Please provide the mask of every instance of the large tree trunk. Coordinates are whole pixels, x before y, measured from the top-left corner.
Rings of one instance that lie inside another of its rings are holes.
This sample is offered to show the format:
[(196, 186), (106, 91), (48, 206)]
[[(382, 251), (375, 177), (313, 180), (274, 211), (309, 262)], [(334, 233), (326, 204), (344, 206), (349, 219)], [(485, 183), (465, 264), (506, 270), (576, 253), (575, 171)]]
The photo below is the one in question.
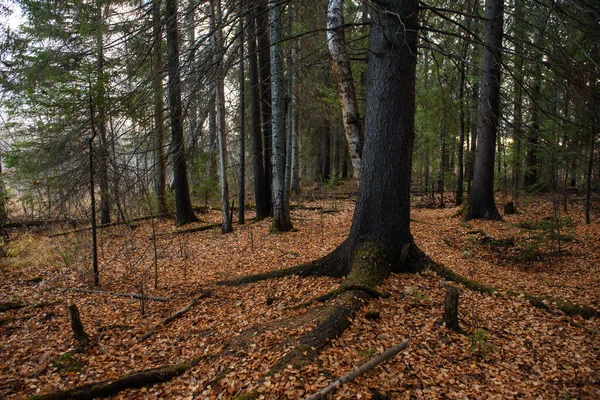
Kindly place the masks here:
[(254, 5), (254, 0), (247, 0), (247, 18), (249, 78), (250, 87), (251, 119), (254, 175), (254, 190), (256, 210), (256, 219), (261, 220), (269, 216), (271, 212), (270, 208), (270, 204), (264, 166), (263, 141), (261, 127), (261, 119), (260, 86), (259, 82), (255, 24)]
[(198, 220), (193, 213), (190, 196), (184, 147), (183, 126), (183, 113), (181, 97), (181, 83), (179, 67), (179, 53), (177, 11), (177, 0), (166, 0), (166, 16), (169, 84), (169, 103), (172, 137), (171, 147), (173, 160), (175, 195), (176, 203), (176, 218), (177, 224), (184, 224)]
[(495, 205), (494, 192), (494, 175), (496, 140), (499, 116), (500, 92), (500, 77), (501, 53), (503, 29), (503, 0), (486, 0), (485, 7), (485, 20), (484, 38), (485, 42), (482, 77), (481, 82), (481, 94), (477, 126), (478, 134), (478, 141), (472, 188), (469, 194), (468, 202), (469, 206), (465, 215), (465, 219), (481, 218), (497, 220), (502, 219)]
[(289, 198), (285, 189), (286, 147), (285, 114), (285, 104), (284, 99), (285, 93), (283, 63), (280, 44), (282, 37), (281, 8), (277, 0), (270, 0), (270, 8), (271, 53), (272, 104), (272, 138), (273, 160), (273, 185), (272, 189), (273, 219), (271, 230), (277, 232), (289, 231), (292, 227), (289, 205)]
[(361, 163), (361, 157), (363, 137), (361, 121), (355, 90), (350, 61), (346, 52), (346, 42), (345, 44), (343, 9), (344, 0), (329, 0), (327, 15), (327, 38), (329, 51), (331, 58), (331, 66), (334, 77), (337, 83), (338, 93), (342, 107), (343, 119), (346, 137), (354, 172), (354, 177), (358, 179), (360, 175)]
[(269, 33), (269, 19), (268, 0), (256, 0), (256, 28), (258, 43), (258, 54), (260, 83), (261, 101), (261, 108), (263, 135), (265, 180), (265, 187), (266, 191), (265, 196), (268, 202), (269, 215), (272, 215), (272, 181), (273, 177), (272, 130), (272, 116), (271, 103), (272, 99), (271, 88), (270, 44), (271, 45)]
[(372, 17), (367, 74), (367, 84), (366, 133), (362, 156), (361, 182), (353, 222), (347, 242), (355, 250), (362, 241), (374, 241), (383, 245), (390, 268), (396, 271), (412, 271), (414, 266), (408, 262), (408, 249), (414, 244), (410, 229), (410, 185), (414, 140), (416, 47), (418, 27), (418, 0), (403, 0), (380, 4), (372, 2)]
[(164, 143), (164, 107), (163, 94), (162, 71), (162, 31), (161, 8), (161, 0), (153, 0), (152, 7), (153, 34), (152, 75), (152, 79), (154, 102), (154, 190), (158, 207), (158, 214), (167, 214), (166, 191), (166, 167)]

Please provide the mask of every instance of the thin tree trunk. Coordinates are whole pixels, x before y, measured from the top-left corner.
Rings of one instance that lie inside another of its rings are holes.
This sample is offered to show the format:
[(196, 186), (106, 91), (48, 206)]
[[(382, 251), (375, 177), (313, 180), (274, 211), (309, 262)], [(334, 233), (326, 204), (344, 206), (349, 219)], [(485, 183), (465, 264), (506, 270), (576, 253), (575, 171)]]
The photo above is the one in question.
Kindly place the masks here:
[(595, 148), (596, 132), (596, 115), (592, 115), (592, 128), (590, 134), (590, 139), (588, 161), (587, 165), (586, 178), (586, 184), (585, 207), (585, 214), (586, 224), (591, 224), (591, 203), (592, 183), (593, 169)]
[[(239, 80), (240, 87), (239, 100), (240, 103), (239, 108), (239, 124), (240, 122), (239, 133), (240, 147), (239, 151), (240, 165), (239, 169), (238, 218), (238, 222), (240, 225), (245, 223), (245, 138), (245, 72), (244, 35), (244, 25), (242, 17), (243, 11), (240, 12), (239, 31), (239, 39), (240, 43), (239, 48), (240, 71)], [(240, 10), (244, 9), (243, 5), (245, 0), (240, 0)]]
[(176, 220), (178, 225), (189, 223), (197, 220), (192, 210), (192, 205), (189, 190), (185, 152), (183, 126), (183, 113), (181, 97), (181, 83), (179, 67), (179, 39), (177, 15), (177, 0), (166, 0), (166, 22), (168, 58), (169, 92), (169, 104), (172, 136), (171, 147), (173, 163), (176, 207)]
[[(98, 166), (100, 193), (100, 215), (101, 223), (110, 223), (110, 197), (108, 171), (108, 156), (106, 105), (106, 80), (104, 68), (105, 63), (104, 58), (104, 30), (105, 28), (103, 15), (102, 2), (98, 1), (96, 5), (97, 20), (96, 23), (97, 34), (96, 38), (97, 54), (97, 73), (98, 73), (96, 106), (97, 114), (97, 130), (99, 137), (98, 162)], [(108, 7), (108, 3), (104, 6)]]
[(272, 138), (273, 160), (273, 216), (272, 231), (281, 232), (289, 231), (292, 227), (289, 205), (289, 198), (286, 194), (285, 185), (286, 149), (285, 112), (284, 94), (285, 96), (283, 62), (280, 45), (282, 37), (281, 8), (277, 0), (270, 0), (271, 57), (272, 101)]
[(222, 234), (232, 232), (232, 223), (229, 211), (229, 191), (227, 177), (227, 156), (225, 123), (225, 102), (223, 60), (224, 53), (221, 29), (221, 0), (211, 0), (211, 15), (213, 30), (213, 42), (216, 54), (217, 78), (215, 97), (216, 119), (216, 132), (219, 150), (219, 160), (221, 196), (222, 220)]
[(163, 66), (162, 53), (162, 39), (161, 0), (153, 0), (152, 6), (153, 30), (152, 78), (154, 102), (154, 192), (158, 207), (158, 214), (167, 214), (166, 191), (166, 167), (164, 142), (165, 140), (164, 115), (163, 86), (163, 77), (162, 70)]
[(329, 0), (327, 15), (327, 39), (329, 51), (331, 58), (331, 67), (337, 84), (338, 92), (342, 108), (344, 126), (349, 150), (354, 172), (354, 178), (360, 178), (362, 145), (363, 141), (362, 124), (356, 96), (350, 61), (346, 52), (343, 11), (344, 0)]

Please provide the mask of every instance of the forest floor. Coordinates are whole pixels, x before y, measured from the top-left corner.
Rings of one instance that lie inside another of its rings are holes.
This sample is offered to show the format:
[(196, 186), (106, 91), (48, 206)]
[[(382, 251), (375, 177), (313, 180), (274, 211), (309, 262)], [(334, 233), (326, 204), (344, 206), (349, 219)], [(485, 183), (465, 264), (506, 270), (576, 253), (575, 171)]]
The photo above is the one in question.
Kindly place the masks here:
[[(221, 236), (219, 228), (176, 235), (172, 219), (139, 222), (133, 231), (122, 225), (99, 230), (100, 287), (93, 289), (88, 231), (52, 238), (42, 233), (13, 233), (7, 257), (0, 261), (0, 301), (21, 304), (25, 307), (0, 312), (0, 399), (14, 399), (117, 378), (134, 372), (206, 356), (204, 360), (172, 380), (146, 388), (121, 391), (114, 399), (228, 399), (255, 389), (263, 399), (303, 399), (386, 349), (410, 338), (409, 348), (372, 370), (336, 390), (331, 399), (369, 399), (376, 390), (384, 391), (394, 399), (470, 399), (513, 398), (540, 399), (600, 399), (600, 320), (565, 315), (548, 302), (548, 310), (534, 308), (525, 297), (475, 292), (461, 286), (459, 314), (463, 335), (438, 325), (444, 309), (445, 284), (435, 272), (392, 275), (380, 289), (391, 296), (373, 300), (356, 315), (349, 329), (321, 353), (316, 362), (298, 369), (288, 366), (268, 377), (262, 378), (300, 336), (315, 325), (313, 314), (322, 304), (293, 308), (339, 286), (341, 279), (289, 277), (234, 287), (215, 285), (218, 280), (287, 267), (317, 259), (334, 249), (347, 236), (355, 203), (338, 195), (347, 188), (340, 188), (337, 196), (321, 196), (319, 191), (305, 195), (292, 211), (295, 233), (269, 234), (269, 221), (236, 225), (233, 233)], [(463, 222), (456, 216), (458, 208), (421, 208), (427, 199), (415, 199), (411, 226), (417, 245), (433, 259), (465, 277), (500, 289), (551, 297), (600, 310), (600, 231), (597, 217), (591, 225), (584, 225), (582, 201), (570, 201), (567, 213), (560, 211), (560, 253), (555, 229), (558, 221), (549, 198), (533, 197), (517, 203), (518, 214), (505, 216), (503, 222), (479, 221)], [(85, 350), (77, 352), (66, 308), (76, 303), (91, 343)], [(200, 295), (204, 296), (186, 313), (158, 330), (145, 341), (140, 336)], [(170, 299), (165, 302), (74, 291), (74, 288), (160, 296)], [(197, 227), (220, 221), (219, 210), (203, 213)], [(157, 234), (155, 254), (152, 231)]]

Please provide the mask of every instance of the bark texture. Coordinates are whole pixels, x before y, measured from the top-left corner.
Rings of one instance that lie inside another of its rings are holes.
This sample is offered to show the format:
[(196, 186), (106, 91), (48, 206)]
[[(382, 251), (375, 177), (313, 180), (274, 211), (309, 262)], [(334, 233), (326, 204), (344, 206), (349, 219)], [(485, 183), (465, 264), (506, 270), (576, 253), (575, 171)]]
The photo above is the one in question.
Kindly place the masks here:
[(250, 97), (253, 161), (254, 183), (254, 191), (256, 211), (256, 220), (262, 220), (270, 215), (270, 200), (268, 197), (268, 190), (265, 173), (261, 117), (260, 88), (258, 69), (257, 49), (256, 38), (256, 28), (254, 10), (254, 0), (247, 0), (247, 12), (246, 16), (247, 22), (248, 64), (250, 91)]
[(484, 37), (485, 43), (481, 84), (481, 93), (478, 118), (477, 122), (478, 142), (471, 190), (468, 199), (468, 207), (464, 218), (469, 219), (481, 218), (495, 220), (502, 220), (496, 206), (494, 196), (494, 169), (496, 141), (500, 107), (500, 73), (503, 27), (503, 0), (485, 0), (485, 19)]
[(179, 67), (179, 38), (177, 18), (177, 0), (166, 0), (166, 15), (167, 37), (168, 60), (169, 90), (169, 103), (172, 137), (171, 146), (173, 161), (175, 194), (176, 206), (176, 219), (178, 225), (189, 223), (197, 220), (193, 212), (191, 203), (187, 173), (187, 166), (185, 156), (183, 128), (183, 111), (181, 97), (181, 83)]
[(360, 114), (357, 101), (352, 73), (351, 66), (346, 50), (346, 44), (344, 32), (343, 0), (330, 0), (328, 5), (327, 16), (327, 36), (329, 52), (331, 57), (331, 66), (337, 85), (338, 93), (342, 108), (344, 127), (355, 178), (360, 178), (361, 164), (361, 157), (363, 141), (363, 135)]
[(292, 229), (289, 205), (289, 198), (285, 189), (286, 143), (285, 116), (285, 105), (284, 98), (285, 94), (283, 66), (283, 61), (280, 44), (282, 37), (281, 8), (277, 0), (272, 0), (270, 4), (271, 50), (271, 74), (272, 84), (271, 88), (272, 100), (272, 138), (273, 160), (273, 184), (272, 188), (273, 220), (271, 231), (284, 232)]

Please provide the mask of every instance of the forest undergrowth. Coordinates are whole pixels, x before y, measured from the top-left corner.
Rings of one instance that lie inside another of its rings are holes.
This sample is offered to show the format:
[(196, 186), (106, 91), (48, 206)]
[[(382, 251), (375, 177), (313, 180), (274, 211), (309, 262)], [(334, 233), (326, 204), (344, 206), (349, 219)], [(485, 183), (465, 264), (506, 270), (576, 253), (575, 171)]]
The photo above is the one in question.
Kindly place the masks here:
[[(600, 398), (600, 321), (567, 315), (545, 299), (545, 309), (533, 307), (524, 294), (557, 299), (600, 311), (600, 232), (597, 222), (585, 226), (581, 202), (571, 201), (566, 212), (554, 213), (552, 203), (544, 196), (522, 199), (517, 205), (518, 214), (504, 216), (504, 222), (478, 221), (461, 222), (457, 207), (421, 209), (417, 198), (412, 213), (412, 231), (418, 246), (435, 261), (466, 278), (501, 290), (491, 295), (460, 286), (459, 315), (461, 334), (440, 326), (447, 283), (435, 272), (393, 275), (378, 289), (389, 296), (371, 300), (353, 319), (351, 327), (322, 351), (315, 362), (300, 367), (288, 365), (271, 374), (267, 373), (322, 316), (321, 303), (310, 301), (340, 286), (341, 279), (288, 277), (233, 287), (216, 285), (221, 280), (283, 268), (315, 260), (331, 251), (347, 237), (355, 203), (339, 196), (307, 196), (291, 210), (296, 232), (269, 234), (270, 220), (235, 227), (233, 234), (221, 235), (219, 228), (178, 234), (171, 219), (137, 222), (133, 230), (124, 225), (99, 230), (100, 287), (93, 288), (88, 231), (53, 237), (46, 232), (15, 232), (0, 267), (0, 303), (10, 308), (0, 312), (0, 398), (23, 398), (113, 379), (142, 370), (197, 360), (193, 366), (169, 381), (147, 387), (120, 391), (114, 398), (131, 399), (230, 399), (246, 392), (265, 399), (305, 398), (388, 348), (410, 338), (410, 344), (403, 352), (334, 392), (331, 399), (372, 398), (377, 391), (395, 399), (530, 398), (561, 399)], [(76, 303), (91, 343), (82, 348), (73, 337), (67, 307)], [(202, 221), (185, 228), (201, 227), (219, 221), (219, 210), (199, 215)], [(165, 325), (156, 325), (197, 298), (187, 312)], [(169, 301), (117, 296), (88, 290), (162, 297)], [(143, 338), (154, 326), (156, 331)]]

